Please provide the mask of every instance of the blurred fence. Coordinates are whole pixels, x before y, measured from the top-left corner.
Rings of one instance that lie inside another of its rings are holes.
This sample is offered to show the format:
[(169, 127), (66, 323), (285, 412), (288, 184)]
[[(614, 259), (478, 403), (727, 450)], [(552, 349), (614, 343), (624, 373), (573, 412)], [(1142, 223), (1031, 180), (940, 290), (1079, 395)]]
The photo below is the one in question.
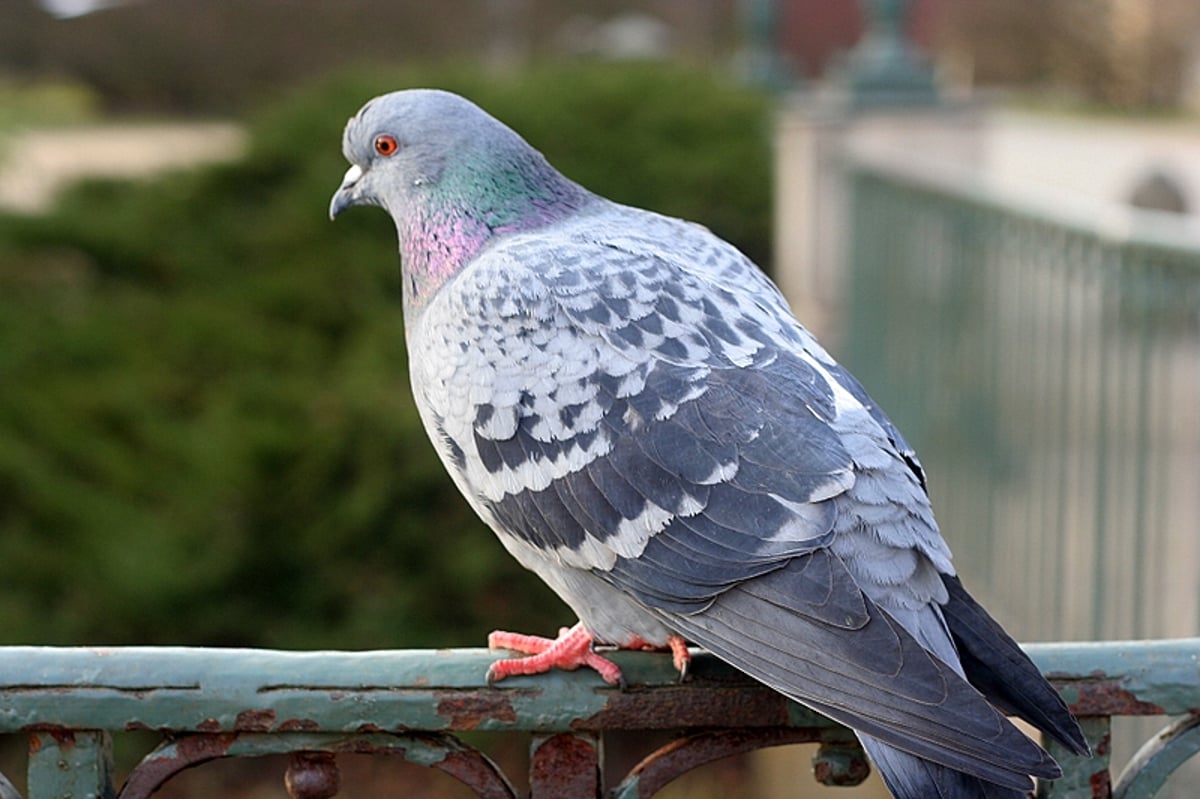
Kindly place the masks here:
[(930, 475), (935, 511), (970, 586), (1022, 640), (1087, 638), (1102, 639), (1191, 635), (1200, 627), (1200, 231), (1181, 217), (1122, 209), (1082, 208), (1015, 195), (939, 168), (859, 155), (849, 159), (850, 313), (846, 331), (846, 361), (917, 448)]

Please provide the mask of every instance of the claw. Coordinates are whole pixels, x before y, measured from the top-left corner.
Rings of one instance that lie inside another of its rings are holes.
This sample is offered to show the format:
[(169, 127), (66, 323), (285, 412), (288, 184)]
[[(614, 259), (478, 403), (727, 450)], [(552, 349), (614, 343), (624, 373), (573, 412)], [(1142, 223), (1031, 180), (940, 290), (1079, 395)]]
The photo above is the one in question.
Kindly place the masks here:
[(672, 655), (673, 664), (679, 673), (679, 683), (684, 682), (688, 676), (691, 659), (691, 655), (686, 642), (682, 637), (676, 634), (671, 634), (668, 638), (667, 642)]
[(559, 636), (555, 639), (497, 631), (488, 636), (488, 648), (504, 648), (523, 653), (525, 657), (498, 660), (488, 668), (487, 680), (489, 687), (508, 676), (541, 674), (555, 668), (571, 670), (584, 666), (594, 669), (607, 683), (624, 687), (624, 681), (620, 669), (616, 664), (592, 651), (593, 637), (580, 623), (569, 629), (560, 629)]

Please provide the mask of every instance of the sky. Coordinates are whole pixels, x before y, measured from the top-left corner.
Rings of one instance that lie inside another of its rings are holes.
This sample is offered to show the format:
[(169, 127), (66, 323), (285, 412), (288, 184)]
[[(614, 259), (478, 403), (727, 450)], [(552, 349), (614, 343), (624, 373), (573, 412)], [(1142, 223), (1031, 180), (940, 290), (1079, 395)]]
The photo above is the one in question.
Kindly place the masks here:
[(79, 16), (107, 7), (118, 4), (123, 0), (39, 0), (42, 7), (55, 16), (61, 18), (69, 18)]

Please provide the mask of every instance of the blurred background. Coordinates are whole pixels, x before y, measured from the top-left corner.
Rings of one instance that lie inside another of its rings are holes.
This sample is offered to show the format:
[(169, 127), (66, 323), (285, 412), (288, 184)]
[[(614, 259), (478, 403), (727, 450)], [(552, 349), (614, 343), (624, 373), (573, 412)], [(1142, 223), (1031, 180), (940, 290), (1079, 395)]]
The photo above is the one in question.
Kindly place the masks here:
[[(1200, 612), (1200, 6), (1186, 0), (472, 0), (452, 4), (401, 0), (0, 0), (0, 644), (172, 644), (304, 648), (478, 646), (493, 627), (550, 633), (569, 618), (565, 607), (506, 555), (458, 496), (426, 441), (409, 396), (394, 233), (385, 214), (361, 211), (327, 223), (328, 200), (344, 172), (342, 124), (370, 96), (406, 86), (436, 86), (464, 93), (518, 130), (568, 176), (613, 199), (704, 222), (773, 274), (804, 321), (863, 381), (923, 455), (939, 517), (967, 583), (1020, 640), (1195, 636)], [(805, 776), (804, 754), (727, 760), (688, 777), (672, 796), (825, 795)], [(277, 769), (231, 762), (171, 781), (164, 795), (282, 795)], [(465, 796), (450, 780), (391, 764), (346, 757), (343, 797), (420, 785), (428, 796)], [(19, 784), (22, 741), (0, 748), (0, 768)], [(523, 743), (479, 741), (503, 762), (521, 762)], [(880, 795), (878, 785), (830, 796)]]

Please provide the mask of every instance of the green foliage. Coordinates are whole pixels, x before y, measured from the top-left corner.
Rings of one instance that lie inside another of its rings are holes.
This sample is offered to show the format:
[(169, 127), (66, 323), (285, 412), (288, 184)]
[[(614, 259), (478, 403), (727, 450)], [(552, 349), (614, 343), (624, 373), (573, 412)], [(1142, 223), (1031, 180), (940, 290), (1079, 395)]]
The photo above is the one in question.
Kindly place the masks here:
[(479, 642), (492, 625), (551, 629), (572, 619), (543, 586), (511, 560), (460, 499), (425, 439), (408, 388), (393, 229), (385, 214), (360, 209), (328, 224), (326, 205), (346, 166), (338, 147), (343, 122), (368, 96), (402, 86), (437, 85), (466, 93), (523, 132), (563, 170), (601, 193), (707, 222), (757, 256), (765, 252), (768, 194), (765, 101), (691, 72), (591, 68), (491, 79), (466, 71), (340, 77), (285, 99), (252, 121), (252, 150), (242, 162), (135, 185), (92, 183), (77, 188), (49, 217), (0, 220), (0, 643), (169, 643), (322, 647), (461, 645)]
[(80, 84), (58, 81), (22, 82), (0, 79), (0, 132), (37, 125), (70, 124), (91, 120), (97, 114), (99, 102), (95, 94)]

